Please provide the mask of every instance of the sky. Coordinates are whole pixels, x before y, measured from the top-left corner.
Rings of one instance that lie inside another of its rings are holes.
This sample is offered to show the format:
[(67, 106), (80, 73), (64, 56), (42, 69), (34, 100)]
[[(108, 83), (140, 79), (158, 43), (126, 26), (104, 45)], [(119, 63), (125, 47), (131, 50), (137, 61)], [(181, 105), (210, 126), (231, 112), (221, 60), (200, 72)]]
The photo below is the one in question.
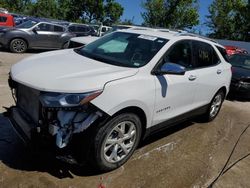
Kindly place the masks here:
[[(140, 25), (143, 21), (143, 19), (141, 16), (141, 12), (143, 12), (144, 11), (141, 5), (143, 0), (117, 0), (124, 8), (124, 13), (122, 17), (121, 18), (122, 20), (127, 19), (133, 19), (134, 17), (134, 20), (133, 20), (136, 25)], [(211, 4), (212, 0), (199, 0), (199, 9), (200, 21), (200, 25), (197, 27), (200, 28), (203, 32), (207, 32), (207, 27), (201, 24), (206, 20), (205, 16), (208, 15), (208, 6)]]

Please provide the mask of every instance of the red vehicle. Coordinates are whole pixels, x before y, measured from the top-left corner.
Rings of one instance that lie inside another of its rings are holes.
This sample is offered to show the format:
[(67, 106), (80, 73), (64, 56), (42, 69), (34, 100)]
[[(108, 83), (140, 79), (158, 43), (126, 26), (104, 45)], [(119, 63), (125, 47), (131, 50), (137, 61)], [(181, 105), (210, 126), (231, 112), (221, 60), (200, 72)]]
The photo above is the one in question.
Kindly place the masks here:
[(230, 56), (236, 54), (248, 54), (247, 50), (234, 46), (224, 46), (226, 50), (228, 55)]
[(10, 27), (14, 27), (15, 26), (14, 17), (12, 15), (3, 13), (0, 13), (0, 26)]

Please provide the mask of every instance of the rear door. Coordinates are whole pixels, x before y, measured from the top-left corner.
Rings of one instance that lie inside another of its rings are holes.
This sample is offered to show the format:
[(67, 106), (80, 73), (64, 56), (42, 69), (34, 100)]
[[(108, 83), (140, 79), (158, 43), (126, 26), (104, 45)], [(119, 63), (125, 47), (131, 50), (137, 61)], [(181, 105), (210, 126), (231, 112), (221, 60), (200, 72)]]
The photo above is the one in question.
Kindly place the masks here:
[(56, 25), (52, 25), (52, 30), (50, 34), (50, 37), (53, 49), (54, 48), (61, 48), (63, 47), (63, 43), (64, 41), (62, 40), (62, 36), (65, 31), (65, 28), (61, 26)]
[(40, 23), (36, 28), (35, 34), (35, 38), (37, 42), (36, 45), (37, 47), (52, 48), (61, 48), (63, 44), (62, 45), (61, 36), (63, 32), (64, 34), (64, 27), (46, 23)]
[(195, 95), (194, 103), (196, 107), (200, 107), (204, 105), (209, 104), (215, 94), (224, 84), (224, 74), (225, 74), (223, 66), (213, 46), (207, 43), (199, 41), (193, 41), (193, 49), (194, 55), (195, 69), (197, 77), (196, 82), (198, 90), (197, 91)]
[(35, 47), (47, 48), (51, 48), (52, 44), (51, 36), (52, 30), (52, 25), (50, 24), (45, 23), (41, 23), (36, 26), (35, 30), (33, 30), (34, 34), (35, 43), (34, 44)]

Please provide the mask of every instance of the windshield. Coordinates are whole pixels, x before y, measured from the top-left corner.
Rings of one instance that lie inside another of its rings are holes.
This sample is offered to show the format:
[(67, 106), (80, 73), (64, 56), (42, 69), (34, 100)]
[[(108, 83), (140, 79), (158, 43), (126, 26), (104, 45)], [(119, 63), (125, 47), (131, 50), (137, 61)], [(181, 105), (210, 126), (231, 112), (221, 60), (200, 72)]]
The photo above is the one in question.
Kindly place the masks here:
[(130, 33), (120, 32), (114, 32), (103, 37), (87, 45), (81, 49), (76, 52), (82, 55), (102, 62), (119, 66), (130, 67), (141, 67), (147, 64), (168, 41), (167, 39), (160, 38), (153, 36), (143, 35)]
[(18, 28), (30, 28), (37, 24), (39, 22), (37, 22), (33, 20), (29, 20), (15, 27)]
[(229, 60), (229, 61), (232, 66), (245, 68), (250, 69), (250, 56), (246, 55), (234, 55), (230, 57)]

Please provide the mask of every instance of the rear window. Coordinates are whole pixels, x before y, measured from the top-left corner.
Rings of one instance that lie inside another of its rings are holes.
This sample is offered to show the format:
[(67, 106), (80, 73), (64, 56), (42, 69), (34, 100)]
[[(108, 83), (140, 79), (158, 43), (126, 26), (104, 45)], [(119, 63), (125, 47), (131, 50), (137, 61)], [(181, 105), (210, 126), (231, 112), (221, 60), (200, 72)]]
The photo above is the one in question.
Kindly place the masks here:
[(1, 16), (0, 17), (0, 22), (6, 22), (7, 21), (7, 17)]
[(219, 51), (223, 57), (225, 61), (229, 62), (228, 53), (227, 55), (226, 49), (222, 48), (223, 47), (216, 46), (216, 47)]
[(59, 26), (54, 25), (56, 26), (54, 26), (54, 31), (57, 32), (63, 32), (64, 30), (64, 28)]
[(205, 67), (206, 67), (218, 64), (220, 61), (215, 51), (211, 45), (203, 42), (198, 41), (194, 41), (196, 42), (193, 42), (194, 46), (194, 54), (196, 67), (200, 68)]
[(89, 30), (88, 27), (84, 26), (78, 26), (77, 29), (78, 32), (87, 32)]
[(68, 27), (68, 30), (71, 32), (75, 32), (76, 31), (76, 27), (75, 26), (72, 26)]

